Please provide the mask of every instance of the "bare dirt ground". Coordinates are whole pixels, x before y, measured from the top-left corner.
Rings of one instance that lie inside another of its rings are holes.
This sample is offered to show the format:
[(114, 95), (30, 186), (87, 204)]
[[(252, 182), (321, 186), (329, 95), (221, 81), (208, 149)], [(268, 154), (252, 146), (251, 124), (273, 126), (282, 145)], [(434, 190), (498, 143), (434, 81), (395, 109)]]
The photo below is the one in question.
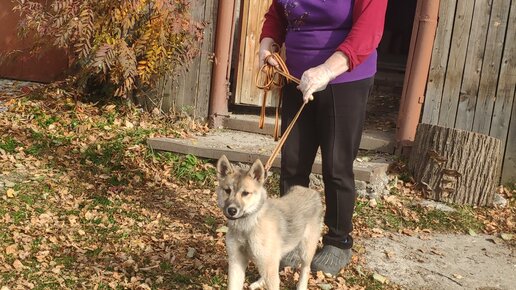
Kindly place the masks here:
[(368, 268), (386, 277), (392, 282), (408, 289), (516, 289), (516, 250), (504, 244), (497, 237), (484, 235), (473, 236), (469, 235), (437, 234), (423, 238), (394, 234), (389, 237), (375, 238), (362, 241), (366, 250), (365, 260)]

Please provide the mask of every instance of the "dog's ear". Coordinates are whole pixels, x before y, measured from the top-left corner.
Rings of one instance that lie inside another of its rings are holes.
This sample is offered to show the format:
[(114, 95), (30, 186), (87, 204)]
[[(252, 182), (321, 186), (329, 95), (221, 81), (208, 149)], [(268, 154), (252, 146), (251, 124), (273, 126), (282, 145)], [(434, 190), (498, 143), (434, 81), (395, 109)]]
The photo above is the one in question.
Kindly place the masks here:
[(222, 155), (218, 161), (217, 164), (217, 177), (220, 179), (222, 179), (231, 174), (235, 171), (229, 161), (225, 155)]
[(265, 179), (265, 171), (264, 167), (262, 163), (258, 158), (253, 164), (249, 170), (248, 173), (248, 175), (252, 178), (256, 180), (261, 184), (263, 184)]

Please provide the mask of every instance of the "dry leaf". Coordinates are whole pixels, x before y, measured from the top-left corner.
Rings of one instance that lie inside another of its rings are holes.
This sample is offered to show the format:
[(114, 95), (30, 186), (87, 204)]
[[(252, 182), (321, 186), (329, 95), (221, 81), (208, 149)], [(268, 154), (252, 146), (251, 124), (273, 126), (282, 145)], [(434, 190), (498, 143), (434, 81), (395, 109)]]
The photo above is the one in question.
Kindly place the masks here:
[(512, 240), (513, 236), (512, 234), (504, 233), (503, 232), (500, 236), (504, 241), (508, 241)]
[(373, 279), (381, 283), (382, 284), (386, 284), (388, 280), (387, 279), (387, 278), (377, 273), (374, 273), (373, 275)]
[(13, 198), (16, 194), (15, 190), (11, 188), (8, 188), (6, 192), (6, 196), (9, 198)]
[(21, 263), (21, 261), (17, 259), (17, 260), (14, 261), (12, 265), (14, 268), (15, 269), (18, 271), (22, 270), (25, 266)]
[(16, 255), (17, 253), (17, 246), (18, 248), (17, 244), (13, 244), (9, 246), (7, 246), (5, 250), (6, 254), (11, 255)]

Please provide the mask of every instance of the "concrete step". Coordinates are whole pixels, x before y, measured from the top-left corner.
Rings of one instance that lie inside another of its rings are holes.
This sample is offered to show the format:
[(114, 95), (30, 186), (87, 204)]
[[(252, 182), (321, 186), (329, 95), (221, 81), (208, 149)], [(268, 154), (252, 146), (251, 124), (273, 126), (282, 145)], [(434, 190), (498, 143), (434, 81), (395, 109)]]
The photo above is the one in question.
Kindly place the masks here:
[[(184, 154), (192, 154), (199, 157), (214, 159), (218, 159), (221, 155), (225, 154), (231, 162), (238, 162), (251, 163), (258, 159), (265, 163), (268, 159), (277, 144), (271, 136), (267, 135), (223, 129), (209, 131), (206, 135), (194, 136), (188, 139), (168, 138), (164, 137), (158, 138), (151, 138), (147, 140), (148, 145), (155, 150), (169, 151)], [(360, 156), (354, 164), (355, 179), (371, 183), (384, 176), (390, 163), (388, 154), (376, 154), (373, 156)], [(312, 168), (313, 173), (322, 174), (322, 167), (320, 155), (319, 153)], [(281, 161), (281, 155), (278, 155), (273, 164), (273, 167), (279, 168)]]
[[(227, 118), (225, 118), (224, 124), (224, 128), (234, 130), (255, 133), (268, 135), (272, 136), (274, 128), (274, 117), (266, 117), (264, 124), (264, 129), (259, 129), (258, 124), (259, 116), (250, 114), (232, 114)], [(363, 133), (360, 145), (360, 149), (388, 153), (393, 155), (395, 148), (395, 138), (394, 133), (375, 130), (365, 130)]]

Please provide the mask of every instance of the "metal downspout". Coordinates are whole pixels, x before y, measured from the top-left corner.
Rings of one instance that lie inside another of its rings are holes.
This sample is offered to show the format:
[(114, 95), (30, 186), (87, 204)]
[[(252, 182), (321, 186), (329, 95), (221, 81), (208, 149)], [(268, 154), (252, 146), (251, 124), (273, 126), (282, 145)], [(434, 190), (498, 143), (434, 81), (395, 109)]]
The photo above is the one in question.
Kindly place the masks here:
[(403, 91), (401, 99), (397, 123), (396, 139), (398, 151), (403, 149), (403, 147), (409, 146), (413, 143), (420, 117), (429, 72), (433, 46), (436, 32), (440, 0), (418, 0), (412, 36), (406, 70)]
[(235, 1), (231, 0), (220, 0), (218, 4), (215, 43), (214, 53), (215, 53), (211, 84), (209, 110), (209, 122), (211, 127), (217, 128), (222, 126), (224, 117), (228, 115), (229, 80), (229, 75), (230, 55), (232, 38), (234, 9)]

